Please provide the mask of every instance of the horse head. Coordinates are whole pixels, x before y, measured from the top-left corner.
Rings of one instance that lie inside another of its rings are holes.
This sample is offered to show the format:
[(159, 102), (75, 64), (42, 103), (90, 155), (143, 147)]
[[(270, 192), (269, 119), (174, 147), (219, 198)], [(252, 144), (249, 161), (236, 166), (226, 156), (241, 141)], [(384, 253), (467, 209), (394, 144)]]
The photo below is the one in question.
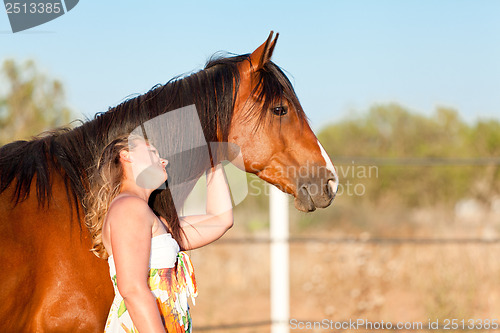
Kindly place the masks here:
[(294, 204), (298, 210), (307, 212), (329, 206), (334, 198), (338, 187), (338, 175), (329, 157), (311, 129), (291, 83), (281, 69), (270, 60), (279, 34), (274, 39), (272, 30), (267, 40), (244, 60), (239, 63), (240, 82), (228, 137), (228, 141), (239, 146), (244, 161), (239, 168), (253, 174), (295, 197)]

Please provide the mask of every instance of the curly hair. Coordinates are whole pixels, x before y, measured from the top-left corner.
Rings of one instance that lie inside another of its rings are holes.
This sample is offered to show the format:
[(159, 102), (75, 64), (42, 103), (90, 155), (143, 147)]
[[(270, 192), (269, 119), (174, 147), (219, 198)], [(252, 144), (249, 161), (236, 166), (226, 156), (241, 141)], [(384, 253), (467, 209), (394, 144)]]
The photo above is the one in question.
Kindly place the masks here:
[(83, 199), (83, 204), (86, 209), (85, 219), (85, 223), (90, 232), (92, 240), (92, 249), (90, 249), (96, 256), (102, 259), (107, 259), (109, 256), (102, 242), (102, 230), (104, 221), (111, 203), (116, 196), (120, 193), (124, 174), (123, 166), (120, 161), (120, 152), (124, 150), (128, 151), (136, 148), (136, 140), (142, 140), (148, 142), (148, 140), (138, 135), (132, 134), (123, 134), (111, 141), (103, 150), (97, 161), (95, 167), (89, 174), (89, 179), (90, 187)]

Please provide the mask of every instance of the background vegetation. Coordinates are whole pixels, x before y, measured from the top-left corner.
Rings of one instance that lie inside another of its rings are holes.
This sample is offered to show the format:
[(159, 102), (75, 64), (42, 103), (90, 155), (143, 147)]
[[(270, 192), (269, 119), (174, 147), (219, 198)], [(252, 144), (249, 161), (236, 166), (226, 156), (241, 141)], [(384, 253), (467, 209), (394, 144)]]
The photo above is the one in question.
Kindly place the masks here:
[(12, 141), (29, 138), (49, 129), (68, 124), (76, 116), (66, 104), (63, 85), (60, 81), (48, 77), (40, 72), (34, 61), (30, 60), (20, 64), (10, 58), (3, 62), (0, 71), (0, 146)]
[[(379, 167), (379, 179), (370, 184), (371, 189), (369, 200), (377, 200), (384, 196), (396, 193), (400, 201), (407, 205), (433, 205), (437, 203), (453, 203), (465, 196), (473, 196), (487, 203), (494, 194), (498, 194), (500, 175), (498, 165), (500, 154), (500, 122), (496, 120), (480, 120), (473, 124), (468, 124), (461, 120), (457, 111), (449, 108), (439, 107), (432, 116), (426, 116), (411, 112), (408, 108), (395, 104), (373, 106), (368, 112), (325, 127), (319, 134), (319, 138), (332, 158), (340, 157), (341, 163), (352, 158), (353, 162), (362, 157)], [(348, 172), (342, 180), (352, 180)]]

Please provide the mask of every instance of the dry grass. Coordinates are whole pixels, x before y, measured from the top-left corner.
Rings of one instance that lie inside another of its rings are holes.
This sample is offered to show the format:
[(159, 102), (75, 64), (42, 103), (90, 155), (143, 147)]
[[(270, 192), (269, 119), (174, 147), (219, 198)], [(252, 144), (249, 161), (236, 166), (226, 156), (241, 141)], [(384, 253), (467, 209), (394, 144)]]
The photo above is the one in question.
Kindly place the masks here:
[[(290, 244), (290, 266), (291, 292), (290, 317), (300, 320), (318, 321), (325, 319), (337, 321), (363, 319), (374, 321), (395, 322), (419, 321), (427, 325), (428, 319), (499, 319), (500, 309), (500, 287), (498, 281), (500, 277), (499, 243), (440, 243), (426, 244), (404, 243), (373, 243), (369, 242), (341, 243), (304, 242)], [(192, 307), (195, 328), (228, 324), (270, 321), (269, 272), (269, 243), (226, 243), (220, 241), (191, 253), (196, 272), (199, 288), (199, 295), (196, 306)], [(484, 225), (465, 224), (453, 218), (452, 214), (441, 209), (422, 210), (405, 212), (406, 223), (388, 233), (392, 237), (414, 235), (418, 237), (441, 238), (482, 237)], [(300, 236), (307, 235), (336, 238), (359, 236), (370, 238), (367, 232), (355, 227), (347, 231), (339, 224), (329, 227), (323, 223), (319, 229), (300, 230)], [(247, 225), (236, 218), (237, 225), (225, 236), (225, 240), (247, 236), (267, 237), (266, 228), (250, 234)], [(370, 228), (375, 232), (396, 224), (390, 219), (400, 219), (400, 215), (396, 213), (382, 220), (384, 209), (380, 208), (371, 216), (383, 226)], [(268, 324), (250, 328), (214, 329), (209, 332), (271, 332)], [(488, 228), (498, 228), (498, 215), (487, 223)], [(292, 230), (297, 230), (297, 218), (291, 217), (295, 221)]]
[[(329, 319), (337, 321), (361, 318), (376, 321), (426, 321), (430, 319), (468, 319), (473, 318), (492, 319), (500, 313), (500, 288), (497, 281), (500, 276), (500, 264), (497, 254), (500, 249), (500, 244), (432, 245), (406, 244), (334, 244), (308, 243), (291, 245), (291, 309), (290, 317), (302, 320), (316, 320)], [(210, 247), (193, 255), (200, 291), (198, 303), (193, 309), (196, 326), (204, 326), (269, 320), (269, 266), (268, 245), (256, 244), (221, 244)], [(263, 327), (257, 332), (268, 332), (268, 327)], [(227, 330), (231, 332), (242, 332), (245, 330)]]

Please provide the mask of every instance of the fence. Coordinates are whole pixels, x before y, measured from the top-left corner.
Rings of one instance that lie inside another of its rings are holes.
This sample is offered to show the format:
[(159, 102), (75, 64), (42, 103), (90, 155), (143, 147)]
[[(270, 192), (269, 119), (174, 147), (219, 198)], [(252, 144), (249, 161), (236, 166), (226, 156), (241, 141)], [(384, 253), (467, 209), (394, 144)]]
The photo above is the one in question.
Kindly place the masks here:
[[(290, 331), (289, 306), (289, 290), (290, 286), (289, 277), (289, 244), (298, 243), (351, 244), (409, 244), (420, 245), (477, 244), (488, 245), (500, 243), (500, 238), (487, 239), (479, 238), (350, 238), (306, 237), (289, 237), (288, 214), (288, 200), (284, 194), (272, 186), (270, 193), (270, 237), (262, 238), (243, 238), (221, 239), (218, 243), (225, 244), (243, 245), (254, 243), (263, 243), (270, 244), (271, 270), (270, 278), (271, 282), (271, 320), (267, 320), (248, 322), (238, 322), (224, 325), (196, 327), (196, 331), (218, 331), (253, 328), (271, 327), (271, 333), (286, 333)], [(361, 163), (381, 165), (396, 165), (433, 166), (446, 165), (463, 166), (500, 165), (500, 158), (447, 159), (440, 158), (408, 159), (376, 158), (355, 158), (357, 163)], [(423, 326), (417, 329), (449, 329), (441, 324), (436, 327), (431, 327), (430, 321), (428, 326)], [(340, 163), (353, 162), (353, 158), (340, 158)], [(475, 330), (492, 330), (492, 327), (481, 329), (475, 328)], [(396, 328), (397, 323), (387, 323)], [(362, 328), (368, 329), (365, 324)], [(338, 330), (345, 330), (343, 327)]]

